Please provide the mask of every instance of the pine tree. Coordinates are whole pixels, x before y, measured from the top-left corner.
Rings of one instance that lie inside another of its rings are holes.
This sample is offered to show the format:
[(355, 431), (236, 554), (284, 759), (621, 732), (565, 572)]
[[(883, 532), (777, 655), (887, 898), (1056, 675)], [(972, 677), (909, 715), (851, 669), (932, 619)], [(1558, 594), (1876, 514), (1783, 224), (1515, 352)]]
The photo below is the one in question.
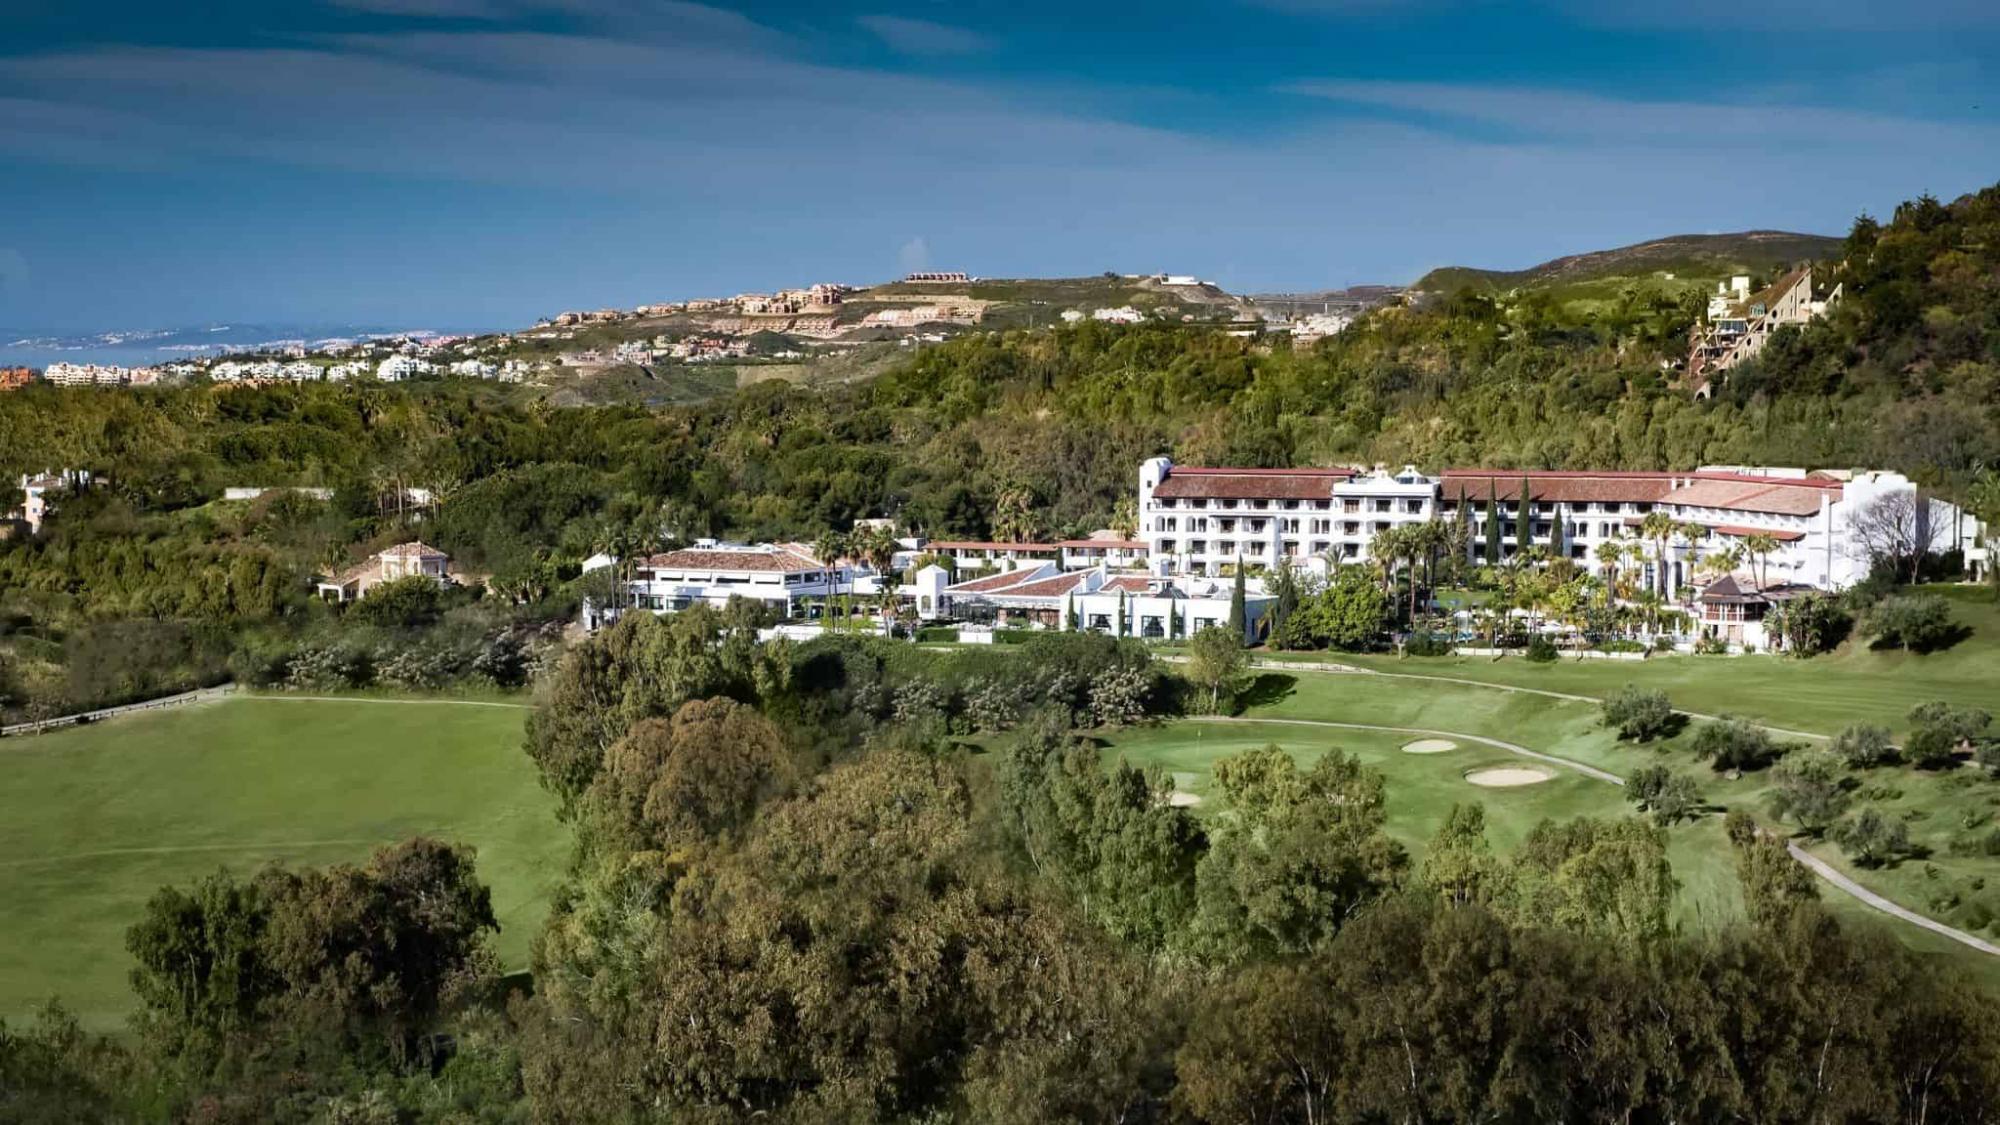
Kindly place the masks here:
[(1240, 644), (1244, 636), (1246, 616), (1245, 599), (1245, 576), (1243, 568), (1239, 566), (1236, 571), (1230, 609), (1229, 624), (1231, 634)]
[(1532, 531), (1532, 520), (1533, 512), (1530, 483), (1525, 476), (1521, 478), (1517, 506), (1516, 548), (1518, 552), (1524, 552), (1533, 544)]
[(1484, 560), (1487, 566), (1498, 566), (1501, 560), (1501, 547), (1497, 495), (1497, 482), (1489, 480), (1489, 496), (1486, 501), (1485, 514)]

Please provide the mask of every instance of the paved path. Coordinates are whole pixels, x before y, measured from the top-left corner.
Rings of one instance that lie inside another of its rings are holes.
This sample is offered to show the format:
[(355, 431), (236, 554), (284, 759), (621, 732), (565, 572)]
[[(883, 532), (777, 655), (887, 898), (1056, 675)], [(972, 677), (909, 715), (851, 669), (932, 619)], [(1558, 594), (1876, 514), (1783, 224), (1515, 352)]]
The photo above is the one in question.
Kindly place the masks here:
[(1823, 880), (1848, 893), (1868, 906), (1988, 954), (2000, 956), (2000, 948), (1982, 939), (1907, 909), (1857, 883), (1825, 861), (1809, 853), (1795, 843), (1788, 841), (1787, 846), (1792, 857), (1807, 867)]
[[(1872, 908), (1987, 954), (2000, 956), (2000, 948), (1987, 941), (1910, 910), (1866, 888), (1821, 859), (1788, 840), (1789, 853), (1822, 880)], [(1624, 779), (1607, 771), (1556, 755), (1537, 752), (1506, 741), (1463, 733), (1433, 729), (1293, 719), (1262, 719), (1253, 717), (1199, 716), (1193, 721), (1219, 723), (1269, 723), (1323, 728), (1377, 731), (1435, 736), (1475, 742), (1579, 772), (1592, 778), (1623, 786)], [(1481, 686), (1493, 686), (1480, 681), (1456, 680)], [(1373, 675), (1400, 675), (1392, 673), (1363, 673)], [(1442, 678), (1413, 675), (1406, 678)], [(1506, 689), (1511, 690), (1536, 691), (1532, 689)]]
[(1458, 732), (1434, 729), (1310, 720), (1220, 716), (1197, 716), (1194, 721), (1216, 723), (1260, 723), (1383, 732), (1429, 736), (1479, 743), (1497, 748), (1510, 753), (1578, 772), (1595, 779), (1622, 786), (1625, 782), (1618, 775), (1571, 759), (1535, 751), (1519, 745), (1501, 740)]

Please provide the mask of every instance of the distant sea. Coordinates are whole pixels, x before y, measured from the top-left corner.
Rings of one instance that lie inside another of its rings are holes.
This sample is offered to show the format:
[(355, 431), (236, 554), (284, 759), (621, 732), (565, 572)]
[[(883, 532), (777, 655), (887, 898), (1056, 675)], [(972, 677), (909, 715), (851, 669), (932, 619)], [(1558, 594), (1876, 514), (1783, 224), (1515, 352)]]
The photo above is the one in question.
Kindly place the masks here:
[(456, 334), (469, 330), (340, 324), (233, 324), (191, 328), (56, 335), (0, 330), (0, 366), (24, 366), (43, 369), (54, 363), (92, 364), (137, 367), (296, 343), (310, 344), (382, 336)]

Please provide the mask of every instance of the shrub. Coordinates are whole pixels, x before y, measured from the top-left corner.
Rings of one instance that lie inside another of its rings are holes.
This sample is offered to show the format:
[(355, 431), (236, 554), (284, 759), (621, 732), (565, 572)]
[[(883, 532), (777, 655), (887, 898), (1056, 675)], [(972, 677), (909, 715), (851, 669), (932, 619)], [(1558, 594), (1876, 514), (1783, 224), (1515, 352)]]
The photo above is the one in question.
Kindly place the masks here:
[(1614, 728), (1621, 740), (1644, 742), (1671, 734), (1676, 718), (1667, 695), (1660, 690), (1643, 690), (1634, 685), (1629, 685), (1604, 700), (1602, 709), (1604, 725)]
[(1878, 867), (1907, 855), (1910, 849), (1906, 825), (1901, 822), (1885, 817), (1873, 807), (1868, 807), (1835, 827), (1831, 834), (1853, 862), (1864, 867)]
[(1891, 740), (1889, 731), (1885, 728), (1869, 724), (1852, 724), (1841, 731), (1831, 743), (1831, 747), (1851, 768), (1864, 769), (1892, 764), (1900, 758)]
[(1727, 642), (1719, 636), (1705, 636), (1700, 638), (1695, 642), (1693, 650), (1696, 655), (1725, 655), (1728, 650)]
[(1884, 599), (1868, 615), (1868, 630), (1876, 647), (1903, 648), (1920, 653), (1947, 647), (1956, 639), (1957, 630), (1946, 602), (1936, 595), (1902, 595)]
[(1425, 630), (1412, 633), (1405, 642), (1404, 651), (1407, 656), (1441, 656), (1450, 655), (1455, 647), (1449, 636)]
[(1809, 832), (1820, 833), (1845, 811), (1850, 797), (1843, 787), (1841, 758), (1831, 750), (1800, 748), (1787, 753), (1772, 771), (1775, 790), (1772, 799), (1773, 811), (1781, 818), (1790, 817)]
[(1939, 701), (1918, 705), (1909, 712), (1908, 718), (1915, 728), (1906, 743), (1905, 752), (1912, 764), (1925, 769), (1944, 769), (1956, 764), (1956, 755), (1962, 750), (1979, 751), (1992, 718), (1986, 711), (1969, 708), (1961, 708)]
[(1529, 642), (1524, 656), (1528, 661), (1538, 663), (1547, 663), (1556, 661), (1559, 656), (1559, 651), (1553, 642), (1545, 636), (1537, 635)]
[(422, 575), (414, 575), (374, 585), (359, 601), (354, 602), (349, 611), (358, 620), (385, 628), (408, 630), (418, 629), (435, 623), (442, 612), (442, 591), (436, 580)]
[(1649, 766), (1636, 771), (1627, 779), (1626, 798), (1643, 810), (1650, 811), (1659, 825), (1669, 826), (1682, 819), (1692, 819), (1699, 814), (1702, 804), (1698, 789), (1692, 779), (1673, 772), (1663, 766)]
[(1144, 721), (1147, 716), (1152, 688), (1152, 676), (1138, 667), (1113, 667), (1099, 673), (1090, 680), (1089, 697), (1092, 720), (1098, 726), (1127, 725)]
[(1725, 715), (1720, 719), (1703, 724), (1697, 731), (1692, 745), (1697, 758), (1710, 761), (1715, 770), (1753, 770), (1766, 765), (1778, 755), (1778, 748), (1771, 736), (1761, 728), (1742, 720)]

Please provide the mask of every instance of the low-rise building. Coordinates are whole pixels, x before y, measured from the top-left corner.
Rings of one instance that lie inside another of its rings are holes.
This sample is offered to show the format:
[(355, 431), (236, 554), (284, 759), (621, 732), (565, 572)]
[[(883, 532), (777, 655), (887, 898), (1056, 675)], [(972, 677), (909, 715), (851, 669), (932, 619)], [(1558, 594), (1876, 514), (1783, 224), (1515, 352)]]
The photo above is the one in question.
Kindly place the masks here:
[[(658, 613), (673, 613), (698, 603), (721, 607), (737, 596), (765, 603), (786, 618), (799, 617), (807, 601), (854, 593), (857, 580), (863, 576), (852, 564), (830, 563), (814, 558), (810, 547), (800, 544), (768, 544), (748, 545), (702, 540), (692, 547), (633, 560), (631, 577), (623, 583), (628, 606)], [(585, 606), (585, 626), (590, 629), (609, 622), (617, 616), (615, 607)]]
[(1058, 541), (1061, 564), (1066, 571), (1103, 567), (1115, 570), (1145, 567), (1148, 557), (1148, 544), (1144, 539), (1129, 538), (1114, 530), (1105, 529), (1094, 532), (1088, 538)]
[(418, 540), (390, 546), (336, 575), (325, 578), (315, 584), (319, 596), (342, 602), (364, 598), (372, 588), (383, 583), (416, 576), (429, 577), (442, 586), (452, 582), (449, 556), (445, 553)]
[[(1231, 615), (1232, 583), (1193, 576), (1162, 576), (1111, 573), (1102, 567), (1066, 572), (1056, 565), (1045, 563), (958, 582), (942, 591), (941, 610), (961, 620), (982, 621), (1009, 627), (1098, 632), (1149, 640), (1178, 640), (1210, 627), (1226, 627)], [(1261, 633), (1263, 619), (1275, 601), (1258, 587), (1245, 593), (1244, 640), (1253, 642)]]
[(952, 560), (958, 571), (1005, 570), (1047, 562), (1059, 562), (1062, 549), (1055, 544), (985, 541), (958, 541), (944, 540), (925, 543), (927, 552)]

